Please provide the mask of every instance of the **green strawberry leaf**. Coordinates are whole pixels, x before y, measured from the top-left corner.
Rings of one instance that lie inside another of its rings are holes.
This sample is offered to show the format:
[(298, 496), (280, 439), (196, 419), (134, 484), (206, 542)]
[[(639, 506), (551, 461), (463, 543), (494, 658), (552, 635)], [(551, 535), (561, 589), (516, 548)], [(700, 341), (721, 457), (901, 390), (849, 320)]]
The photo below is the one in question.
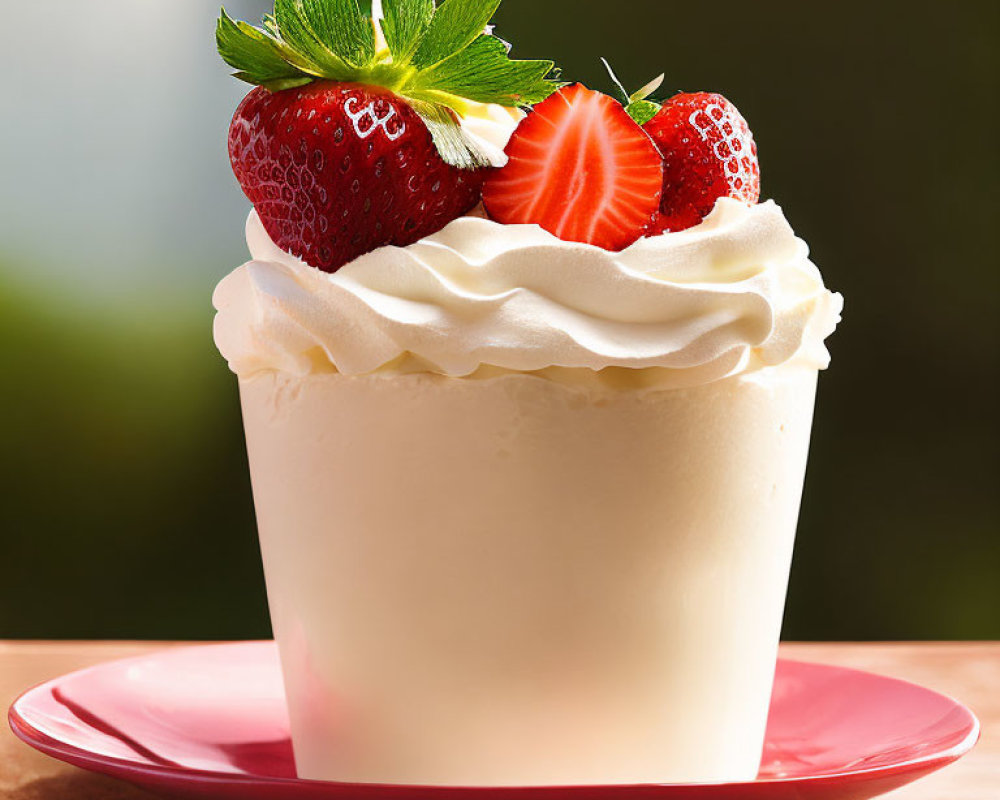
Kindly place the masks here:
[(502, 0), (444, 0), (434, 14), (429, 27), (413, 57), (413, 64), (419, 68), (424, 68), (434, 65), (466, 47), (482, 34), (498, 8)]
[(273, 15), (274, 14), (267, 14), (263, 16), (262, 24), (266, 32), (267, 32), (276, 38), (280, 38), (280, 32), (278, 28), (277, 22)]
[(295, 66), (287, 62), (280, 46), (266, 33), (244, 22), (235, 22), (223, 9), (217, 26), (216, 37), (219, 53), (226, 63), (238, 70), (236, 77), (251, 83), (264, 85), (283, 80), (303, 78), (302, 72)]
[(374, 29), (370, 14), (364, 15), (358, 5), (358, 0), (300, 0), (303, 15), (319, 41), (331, 52), (353, 66), (363, 68), (371, 65), (375, 58)]
[(435, 12), (435, 0), (382, 0), (383, 13), (382, 28), (395, 64), (402, 65), (409, 64), (428, 29)]
[(507, 106), (531, 105), (545, 99), (556, 90), (557, 84), (546, 79), (555, 66), (549, 61), (515, 61), (508, 58), (507, 48), (502, 41), (491, 35), (480, 35), (469, 46), (429, 68), (419, 72), (406, 87), (405, 91), (439, 92), (482, 103), (494, 103)]
[(632, 117), (635, 122), (641, 126), (652, 119), (659, 112), (661, 105), (652, 101), (641, 99), (630, 102), (626, 107), (626, 112)]
[(299, 74), (295, 77), (281, 78), (270, 80), (262, 83), (257, 76), (252, 75), (237, 70), (232, 76), (251, 84), (263, 86), (272, 92), (277, 92), (289, 89), (301, 87), (310, 83), (315, 79), (310, 76)]
[(295, 55), (299, 56), (301, 60), (315, 67), (315, 74), (342, 80), (350, 73), (350, 67), (345, 58), (334, 52), (319, 36), (312, 26), (304, 7), (304, 0), (275, 0), (275, 12), (274, 17), (280, 32), (281, 39)]

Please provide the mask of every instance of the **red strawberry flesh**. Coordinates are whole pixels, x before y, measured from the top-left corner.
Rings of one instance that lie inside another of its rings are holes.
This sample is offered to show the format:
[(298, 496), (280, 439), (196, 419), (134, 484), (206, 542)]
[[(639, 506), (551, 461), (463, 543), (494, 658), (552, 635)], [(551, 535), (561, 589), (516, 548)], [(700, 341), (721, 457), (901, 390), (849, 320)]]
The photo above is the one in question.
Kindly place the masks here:
[(421, 117), (403, 100), (384, 88), (319, 80), (304, 87), (273, 93), (261, 87), (252, 90), (237, 110), (229, 134), (229, 149), (234, 173), (272, 239), (282, 249), (323, 270), (332, 272), (360, 255), (387, 244), (406, 246), (436, 231), (477, 204), (485, 171), (462, 170), (443, 162)]
[(491, 218), (506, 224), (535, 223), (563, 240), (587, 243), (618, 251), (638, 240), (648, 228), (659, 207), (662, 187), (662, 157), (650, 139), (614, 99), (577, 84), (564, 88), (536, 106), (521, 123), (506, 148), (509, 164), (489, 175), (483, 190), (483, 202)]

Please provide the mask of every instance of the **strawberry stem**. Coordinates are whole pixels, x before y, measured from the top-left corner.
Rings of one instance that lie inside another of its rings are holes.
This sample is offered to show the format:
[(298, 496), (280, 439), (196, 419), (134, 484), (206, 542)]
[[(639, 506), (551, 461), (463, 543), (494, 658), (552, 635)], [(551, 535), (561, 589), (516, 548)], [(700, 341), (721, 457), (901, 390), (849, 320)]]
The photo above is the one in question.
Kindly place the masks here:
[(600, 59), (607, 71), (612, 81), (618, 89), (619, 89), (624, 100), (623, 105), (627, 105), (632, 101), (629, 93), (617, 76), (612, 67), (606, 58), (600, 56)]

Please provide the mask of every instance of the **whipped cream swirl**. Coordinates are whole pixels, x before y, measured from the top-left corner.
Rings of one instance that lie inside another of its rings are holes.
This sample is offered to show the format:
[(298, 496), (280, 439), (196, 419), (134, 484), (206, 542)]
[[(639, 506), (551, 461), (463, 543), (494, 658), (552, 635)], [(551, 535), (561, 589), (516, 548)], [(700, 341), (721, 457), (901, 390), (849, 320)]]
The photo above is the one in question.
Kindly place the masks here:
[(334, 274), (322, 273), (276, 247), (253, 212), (248, 222), (247, 237), (252, 259), (220, 282), (214, 297), (216, 342), (234, 372), (244, 378), (269, 369), (300, 376), (318, 370), (354, 375), (394, 369), (430, 371), (450, 376), (468, 376), (488, 367), (527, 373), (568, 367), (600, 372), (609, 368), (654, 369), (660, 378), (678, 385), (691, 385), (794, 360), (810, 368), (825, 369), (830, 359), (823, 342), (839, 321), (843, 298), (827, 291), (803, 241), (798, 239), (774, 202), (754, 206), (723, 198), (699, 227), (640, 240), (622, 252), (562, 241), (535, 225), (504, 225), (472, 216), (455, 220), (439, 232), (405, 248), (385, 247), (360, 257)]

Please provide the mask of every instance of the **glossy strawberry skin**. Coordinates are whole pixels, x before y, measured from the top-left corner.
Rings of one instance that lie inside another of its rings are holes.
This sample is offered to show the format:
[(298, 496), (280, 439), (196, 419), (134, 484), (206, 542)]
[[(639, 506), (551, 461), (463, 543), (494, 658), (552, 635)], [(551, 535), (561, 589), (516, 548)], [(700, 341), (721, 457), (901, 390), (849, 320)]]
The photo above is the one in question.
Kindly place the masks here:
[(750, 204), (758, 203), (760, 195), (760, 174), (756, 145), (748, 125), (734, 105), (721, 95), (712, 93), (675, 94), (644, 127), (664, 156), (664, 182), (660, 213), (651, 230), (651, 234), (683, 230), (698, 224), (711, 212), (717, 199), (724, 196), (736, 198)]
[(319, 80), (305, 87), (273, 93), (261, 87), (252, 90), (236, 111), (229, 133), (229, 152), (235, 175), (273, 241), (282, 249), (329, 273), (359, 256), (384, 245), (405, 246), (435, 232), (478, 204), (485, 170), (461, 170), (443, 162), (422, 119), (405, 101), (383, 88)]
[(659, 207), (662, 184), (662, 158), (655, 145), (615, 99), (576, 84), (564, 87), (537, 106), (521, 123), (506, 147), (509, 163), (489, 176), (483, 190), (483, 203), (491, 218), (506, 224), (536, 224), (563, 240), (588, 243), (610, 250), (621, 250), (639, 239), (648, 229)]

